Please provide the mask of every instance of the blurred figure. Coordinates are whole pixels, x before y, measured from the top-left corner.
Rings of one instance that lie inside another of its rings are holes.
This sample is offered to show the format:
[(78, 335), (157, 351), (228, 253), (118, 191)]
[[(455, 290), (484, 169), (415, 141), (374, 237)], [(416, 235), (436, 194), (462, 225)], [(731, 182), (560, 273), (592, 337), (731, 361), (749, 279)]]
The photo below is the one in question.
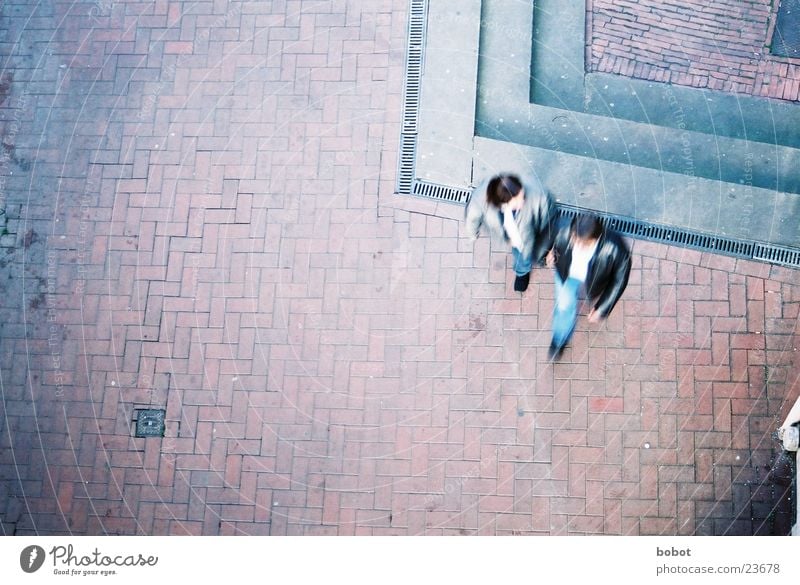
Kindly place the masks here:
[(533, 261), (543, 264), (547, 251), (550, 247), (554, 217), (552, 201), (537, 179), (529, 178), (522, 179), (512, 174), (500, 174), (484, 181), (474, 190), (466, 210), (465, 231), (473, 240), (477, 238), (482, 224), (494, 240), (509, 243), (512, 248), (516, 278), (514, 284), (514, 291), (523, 292), (528, 288)]
[(553, 334), (548, 356), (552, 360), (558, 359), (573, 333), (577, 317), (579, 290), (584, 289), (587, 299), (595, 303), (588, 316), (589, 323), (597, 323), (608, 316), (621, 296), (627, 284), (631, 266), (630, 251), (621, 237), (613, 231), (605, 229), (599, 219), (594, 215), (583, 214), (572, 219), (565, 217), (558, 221), (553, 248), (547, 255), (547, 265), (555, 268), (555, 300), (553, 318)]

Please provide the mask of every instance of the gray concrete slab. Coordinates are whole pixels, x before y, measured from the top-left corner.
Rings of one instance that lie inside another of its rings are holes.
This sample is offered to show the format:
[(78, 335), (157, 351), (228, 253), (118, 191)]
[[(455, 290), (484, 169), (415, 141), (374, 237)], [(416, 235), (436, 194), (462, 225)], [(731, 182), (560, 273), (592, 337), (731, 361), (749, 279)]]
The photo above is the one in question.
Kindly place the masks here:
[(688, 130), (713, 135), (796, 148), (800, 147), (800, 109), (793, 103), (779, 100), (644, 81), (606, 73), (591, 73), (586, 75), (585, 85), (586, 93), (584, 112), (683, 130)]
[(571, 110), (582, 110), (584, 106), (585, 44), (585, 18), (586, 4), (585, 0), (536, 0), (533, 4), (533, 30), (532, 34), (533, 52), (531, 62), (530, 101), (539, 104)]
[(456, 8), (444, 1), (431, 1), (429, 7), (422, 87), (417, 148), (416, 177), (429, 181), (456, 187), (467, 187), (472, 181), (472, 159), (475, 109), (477, 96), (478, 48), (481, 25), (481, 0), (462, 0)]
[[(557, 148), (569, 153), (676, 173), (691, 174), (705, 178), (791, 193), (800, 193), (800, 151), (791, 146), (800, 143), (800, 108), (785, 106), (778, 108), (774, 100), (744, 99), (720, 92), (704, 92), (662, 83), (646, 82), (605, 74), (588, 76), (586, 104), (582, 96), (573, 110), (565, 109), (566, 102), (525, 104), (520, 81), (509, 83), (508, 77), (521, 75), (529, 61), (536, 62), (536, 34), (531, 41), (520, 31), (511, 36), (498, 27), (487, 26), (484, 30), (479, 71), (480, 100), (478, 104), (476, 135), (545, 148)], [(532, 7), (510, 0), (484, 0), (484, 20), (524, 22)], [(584, 21), (571, 0), (559, 11), (547, 1), (545, 15), (553, 30), (562, 31)], [(573, 47), (570, 52), (559, 53), (562, 60), (574, 60), (575, 68), (583, 64), (582, 52)], [(559, 91), (570, 89), (583, 95), (583, 87), (555, 77), (548, 82), (566, 84)], [(561, 71), (558, 59), (550, 66), (547, 60), (533, 69)], [(572, 31), (583, 39), (583, 32)]]
[(675, 173), (691, 174), (700, 177), (796, 194), (800, 192), (800, 150), (761, 142), (746, 141), (715, 135), (663, 127), (607, 117), (506, 100), (482, 105), (476, 125), (476, 135), (544, 148), (556, 148), (568, 153)]

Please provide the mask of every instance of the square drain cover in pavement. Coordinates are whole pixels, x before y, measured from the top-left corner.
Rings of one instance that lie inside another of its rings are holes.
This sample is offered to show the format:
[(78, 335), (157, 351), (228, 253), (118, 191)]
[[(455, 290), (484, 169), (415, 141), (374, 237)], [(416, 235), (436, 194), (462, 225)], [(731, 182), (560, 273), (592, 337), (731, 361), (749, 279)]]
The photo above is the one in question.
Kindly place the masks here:
[(770, 52), (775, 55), (792, 58), (796, 58), (800, 57), (800, 0), (781, 0), (777, 16)]
[(136, 428), (135, 437), (163, 437), (165, 429), (165, 411), (158, 409), (145, 409), (137, 411), (138, 417), (136, 423)]

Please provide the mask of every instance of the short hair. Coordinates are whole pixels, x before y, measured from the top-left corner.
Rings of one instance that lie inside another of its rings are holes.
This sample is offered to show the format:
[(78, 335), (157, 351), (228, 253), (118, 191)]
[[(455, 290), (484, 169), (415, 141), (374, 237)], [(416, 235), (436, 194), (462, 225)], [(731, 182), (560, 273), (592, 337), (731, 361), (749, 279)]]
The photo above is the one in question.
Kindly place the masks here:
[(603, 225), (597, 216), (586, 214), (580, 214), (576, 219), (574, 226), (574, 232), (576, 237), (582, 240), (592, 240), (597, 239), (602, 235), (603, 229)]
[(487, 198), (490, 203), (496, 207), (500, 207), (519, 194), (522, 189), (522, 184), (519, 178), (514, 175), (505, 175), (501, 174), (491, 179), (487, 188)]

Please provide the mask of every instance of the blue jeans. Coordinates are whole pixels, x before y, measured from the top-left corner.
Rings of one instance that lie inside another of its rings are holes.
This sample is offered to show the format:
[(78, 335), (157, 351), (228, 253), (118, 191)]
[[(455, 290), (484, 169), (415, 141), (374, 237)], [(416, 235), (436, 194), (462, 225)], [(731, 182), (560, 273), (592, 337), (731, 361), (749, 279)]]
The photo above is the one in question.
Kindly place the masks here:
[(531, 271), (533, 263), (532, 253), (530, 256), (526, 256), (516, 248), (512, 248), (512, 251), (514, 262), (513, 268), (516, 276), (523, 276), (527, 274)]
[(574, 330), (577, 318), (578, 298), (578, 293), (582, 284), (579, 280), (572, 278), (562, 281), (557, 271), (555, 273), (555, 298), (553, 316), (553, 335), (552, 340), (554, 345), (561, 349), (569, 341)]

